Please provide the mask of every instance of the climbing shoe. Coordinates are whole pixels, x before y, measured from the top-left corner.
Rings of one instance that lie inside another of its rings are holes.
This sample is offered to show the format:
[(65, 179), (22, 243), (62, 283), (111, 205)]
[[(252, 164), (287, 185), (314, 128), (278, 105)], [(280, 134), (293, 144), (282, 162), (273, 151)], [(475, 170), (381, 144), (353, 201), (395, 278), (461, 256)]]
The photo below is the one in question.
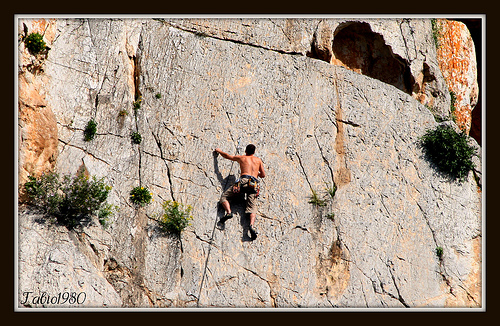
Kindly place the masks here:
[(225, 221), (232, 218), (233, 217), (233, 213), (226, 213), (220, 220), (221, 223), (225, 223)]
[(257, 237), (258, 232), (257, 231), (253, 226), (251, 226), (249, 227), (250, 235), (251, 240), (255, 240)]

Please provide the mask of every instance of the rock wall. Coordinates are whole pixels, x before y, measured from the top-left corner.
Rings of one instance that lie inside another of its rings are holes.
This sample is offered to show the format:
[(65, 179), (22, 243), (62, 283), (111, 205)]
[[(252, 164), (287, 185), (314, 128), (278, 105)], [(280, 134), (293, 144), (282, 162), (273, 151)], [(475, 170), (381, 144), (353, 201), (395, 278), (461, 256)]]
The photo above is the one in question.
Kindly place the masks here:
[[(437, 123), (434, 116), (449, 117), (449, 93), (437, 63), (430, 20), (272, 19), (59, 19), (44, 23), (55, 37), (47, 39), (50, 49), (45, 57), (36, 57), (42, 69), (30, 71), (26, 62), (34, 58), (19, 44), (20, 94), (33, 88), (44, 94), (45, 105), (26, 105), (20, 95), (19, 123), (19, 179), (20, 189), (27, 175), (50, 169), (71, 174), (84, 167), (92, 175), (103, 177), (113, 187), (108, 201), (120, 207), (107, 230), (95, 224), (75, 232), (47, 222), (40, 214), (19, 202), (19, 307), (54, 306), (33, 301), (33, 297), (44, 292), (51, 296), (66, 291), (85, 294), (85, 303), (72, 306), (116, 307), (481, 307), (481, 194), (472, 175), (462, 185), (443, 178), (424, 158), (417, 139)], [(247, 143), (255, 143), (266, 168), (257, 217), (258, 238), (252, 242), (245, 233), (248, 222), (241, 203), (234, 203), (235, 217), (220, 231), (214, 221), (223, 214), (217, 203), (221, 193), (239, 174), (237, 165), (212, 153), (215, 146), (231, 153), (241, 153)], [(161, 232), (155, 219), (164, 200), (176, 200), (193, 206), (193, 222), (179, 237)], [(41, 131), (27, 122), (38, 113), (48, 117), (42, 133), (50, 145), (40, 144), (37, 148), (49, 150), (57, 137), (57, 152), (29, 156), (30, 141)], [(128, 201), (130, 189), (141, 184), (152, 190), (154, 202), (139, 209)], [(96, 138), (90, 142), (83, 141), (84, 126), (93, 117), (98, 124)], [(348, 49), (360, 45), (366, 49), (357, 63), (347, 62)], [(384, 64), (399, 68), (399, 76), (379, 77)], [(313, 190), (326, 199), (326, 205), (318, 207), (308, 203)], [(130, 133), (137, 130), (144, 140), (138, 145), (131, 143)], [(369, 50), (377, 68), (364, 69)], [(19, 20), (31, 31), (39, 21)], [(141, 95), (142, 106), (134, 115), (133, 102)], [(355, 32), (361, 43), (348, 45), (350, 34)], [(328, 198), (326, 191), (336, 184), (336, 196)], [(436, 254), (437, 246), (445, 250), (441, 259)], [(432, 102), (433, 113), (424, 104)], [(23, 302), (27, 292), (31, 301)]]
[(469, 135), (472, 122), (472, 111), (478, 102), (479, 91), (478, 86), (476, 53), (473, 40), (465, 24), (455, 21), (440, 19), (436, 23), (438, 47), (437, 48), (437, 56), (441, 70), (449, 87), (449, 91), (454, 94), (453, 111), (457, 125)]

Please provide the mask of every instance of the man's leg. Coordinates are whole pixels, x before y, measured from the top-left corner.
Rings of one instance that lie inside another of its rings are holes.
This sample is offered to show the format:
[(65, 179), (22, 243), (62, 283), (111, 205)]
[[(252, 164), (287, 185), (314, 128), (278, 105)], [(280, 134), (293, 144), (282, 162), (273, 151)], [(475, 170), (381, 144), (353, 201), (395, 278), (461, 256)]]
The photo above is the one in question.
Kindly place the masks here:
[(250, 213), (250, 227), (253, 227), (254, 225), (255, 220), (256, 218), (256, 214), (254, 213)]
[(254, 240), (256, 239), (258, 233), (255, 228), (254, 225), (256, 219), (257, 203), (257, 198), (255, 194), (248, 194), (247, 199), (247, 207), (246, 212), (249, 213), (250, 221), (249, 226), (249, 230), (251, 235), (251, 239)]
[(229, 202), (226, 200), (224, 201), (222, 201), (221, 204), (225, 210), (226, 212), (226, 214), (231, 214), (231, 210)]
[(221, 219), (220, 217), (220, 223), (225, 223), (225, 221), (233, 217), (230, 205), (229, 201), (228, 203), (228, 198), (232, 197), (234, 194), (232, 190), (232, 186), (225, 191), (221, 197), (220, 201), (219, 201), (226, 213)]

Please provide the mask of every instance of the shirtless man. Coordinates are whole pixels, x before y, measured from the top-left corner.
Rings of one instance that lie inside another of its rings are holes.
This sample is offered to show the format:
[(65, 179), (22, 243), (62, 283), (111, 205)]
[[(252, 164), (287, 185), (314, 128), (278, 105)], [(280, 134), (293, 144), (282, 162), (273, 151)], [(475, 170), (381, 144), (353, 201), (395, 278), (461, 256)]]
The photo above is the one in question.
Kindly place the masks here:
[[(245, 155), (231, 155), (224, 152), (217, 148), (214, 150), (223, 157), (230, 160), (238, 162), (240, 166), (240, 181), (225, 191), (221, 197), (220, 202), (226, 212), (225, 216), (221, 220), (221, 224), (233, 217), (228, 199), (238, 194), (238, 192), (247, 193), (247, 197), (245, 213), (250, 213), (250, 231), (252, 240), (256, 239), (257, 233), (254, 227), (257, 209), (257, 204), (256, 199), (258, 195), (258, 181), (257, 177), (264, 178), (265, 174), (263, 164), (260, 158), (254, 156), (255, 151), (255, 147), (253, 144), (249, 144), (245, 150)], [(257, 188), (251, 187), (252, 183), (256, 184)]]

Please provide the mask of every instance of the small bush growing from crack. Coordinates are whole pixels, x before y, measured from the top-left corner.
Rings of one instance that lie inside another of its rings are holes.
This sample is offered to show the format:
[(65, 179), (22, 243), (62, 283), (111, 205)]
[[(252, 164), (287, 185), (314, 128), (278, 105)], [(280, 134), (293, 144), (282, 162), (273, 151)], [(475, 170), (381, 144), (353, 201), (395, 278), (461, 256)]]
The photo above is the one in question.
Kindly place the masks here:
[(84, 131), (84, 140), (87, 141), (93, 140), (95, 136), (97, 129), (97, 124), (92, 118), (87, 124), (87, 125)]
[(42, 51), (46, 49), (46, 44), (43, 39), (42, 35), (36, 32), (30, 34), (25, 38), (24, 42), (26, 47), (31, 54), (35, 55)]
[(142, 98), (143, 97), (139, 96), (136, 101), (133, 102), (133, 108), (136, 115), (137, 113), (137, 111), (141, 108)]
[(321, 199), (315, 190), (311, 189), (312, 193), (309, 199), (308, 203), (310, 203), (314, 205), (314, 206), (318, 206), (323, 207), (321, 206), (326, 206), (326, 200)]
[(442, 259), (443, 253), (443, 248), (439, 246), (436, 249), (436, 255), (440, 258), (438, 259)]
[(142, 138), (141, 134), (137, 132), (133, 132), (131, 135), (132, 142), (135, 144), (140, 144), (142, 142)]
[(137, 205), (141, 206), (145, 206), (151, 202), (152, 200), (152, 193), (147, 189), (149, 188), (145, 187), (138, 186), (134, 188), (133, 188), (130, 193), (130, 198), (131, 202)]
[(123, 109), (124, 110), (120, 110), (118, 114), (118, 116), (123, 117), (128, 115), (128, 111)]
[(159, 222), (161, 228), (165, 231), (171, 232), (176, 234), (180, 234), (186, 227), (190, 225), (190, 220), (192, 220), (192, 216), (190, 214), (192, 210), (192, 206), (190, 205), (185, 206), (185, 205), (176, 201), (167, 200), (162, 205), (164, 212), (160, 217)]
[(30, 201), (30, 203), (43, 209), (49, 215), (56, 217), (57, 221), (71, 229), (83, 222), (88, 221), (91, 216), (97, 213), (99, 217), (109, 219), (112, 213), (111, 208), (106, 202), (108, 195), (112, 188), (104, 183), (103, 179), (97, 179), (94, 175), (91, 179), (83, 174), (79, 174), (72, 178), (67, 174), (61, 180), (58, 174), (50, 172), (37, 178), (29, 175), (29, 181), (23, 184)]
[(161, 99), (162, 96), (161, 93), (156, 93), (155, 96), (157, 99)]
[(428, 130), (420, 139), (425, 154), (428, 159), (435, 164), (440, 171), (455, 180), (464, 181), (470, 171), (475, 169), (475, 165), (472, 161), (472, 157), (477, 154), (476, 149), (467, 143), (467, 136), (464, 132), (457, 133), (450, 125), (439, 125), (434, 129)]

